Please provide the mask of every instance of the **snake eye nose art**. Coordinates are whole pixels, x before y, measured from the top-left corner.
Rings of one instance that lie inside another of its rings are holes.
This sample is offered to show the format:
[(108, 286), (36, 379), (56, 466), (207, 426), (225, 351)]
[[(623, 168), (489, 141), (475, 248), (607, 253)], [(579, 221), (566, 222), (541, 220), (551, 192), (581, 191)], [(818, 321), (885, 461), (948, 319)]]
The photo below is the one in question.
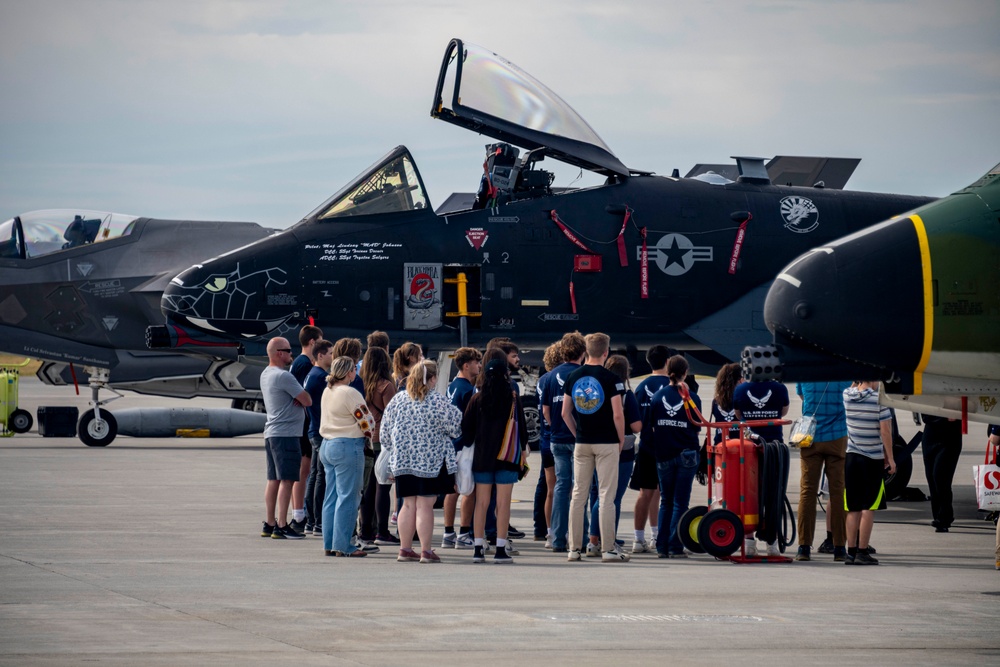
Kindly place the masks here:
[(220, 292), (226, 288), (227, 284), (227, 279), (224, 277), (216, 277), (204, 286), (207, 291), (215, 293)]

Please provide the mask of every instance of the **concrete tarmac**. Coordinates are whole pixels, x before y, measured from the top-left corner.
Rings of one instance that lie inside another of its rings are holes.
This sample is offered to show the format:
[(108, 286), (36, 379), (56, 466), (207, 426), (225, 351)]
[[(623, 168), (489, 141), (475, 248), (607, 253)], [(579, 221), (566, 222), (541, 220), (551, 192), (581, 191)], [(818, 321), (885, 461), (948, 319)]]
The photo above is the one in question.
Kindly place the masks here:
[[(6, 522), (0, 535), (0, 665), (276, 665), (628, 665), (649, 664), (882, 665), (985, 665), (999, 659), (1000, 572), (993, 570), (994, 526), (978, 518), (970, 467), (982, 460), (986, 428), (972, 424), (955, 478), (956, 522), (948, 534), (933, 532), (929, 502), (894, 503), (878, 516), (872, 539), (882, 563), (879, 567), (846, 567), (819, 553), (806, 563), (738, 565), (703, 556), (667, 560), (643, 553), (626, 564), (570, 563), (531, 540), (531, 500), (540, 459), (533, 453), (531, 479), (515, 485), (512, 524), (529, 533), (513, 566), (473, 565), (471, 552), (439, 549), (443, 564), (397, 563), (391, 548), (363, 559), (325, 558), (320, 537), (282, 542), (258, 537), (263, 513), (264, 461), (261, 436), (226, 439), (148, 439), (120, 437), (107, 448), (86, 448), (77, 439), (41, 438), (36, 431), (0, 440), (0, 507)], [(86, 397), (24, 377), (21, 382), (21, 406), (34, 414), (38, 405), (86, 405)], [(175, 401), (129, 394), (110, 408), (183, 405), (226, 407), (221, 400)], [(633, 491), (624, 498), (619, 535), (631, 546)], [(798, 502), (798, 455), (793, 449), (788, 493), (794, 508)], [(911, 485), (927, 490), (918, 449)], [(915, 430), (908, 413), (900, 413), (901, 428), (907, 437)], [(706, 489), (695, 484), (692, 500), (702, 505)], [(814, 550), (824, 535), (822, 510)], [(441, 538), (441, 515), (437, 511), (436, 542)]]

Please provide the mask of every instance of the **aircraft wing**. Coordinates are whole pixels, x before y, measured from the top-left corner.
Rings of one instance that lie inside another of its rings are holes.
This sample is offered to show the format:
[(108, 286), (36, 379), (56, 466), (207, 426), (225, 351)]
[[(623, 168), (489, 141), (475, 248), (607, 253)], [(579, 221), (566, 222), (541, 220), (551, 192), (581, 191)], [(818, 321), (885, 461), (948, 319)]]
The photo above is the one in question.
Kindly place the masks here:
[(963, 412), (963, 397), (956, 395), (899, 395), (880, 392), (880, 404), (897, 409), (959, 420), (966, 416), (969, 421), (990, 424), (1000, 424), (1000, 401), (997, 396), (983, 395), (972, 395), (967, 397), (966, 408)]

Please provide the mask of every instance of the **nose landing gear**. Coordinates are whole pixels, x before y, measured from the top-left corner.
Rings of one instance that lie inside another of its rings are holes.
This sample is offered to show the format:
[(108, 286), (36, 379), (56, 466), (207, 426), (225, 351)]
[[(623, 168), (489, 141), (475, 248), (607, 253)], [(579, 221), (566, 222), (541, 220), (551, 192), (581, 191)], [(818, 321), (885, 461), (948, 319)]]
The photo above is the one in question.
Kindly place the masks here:
[[(109, 379), (110, 373), (108, 369), (88, 367), (92, 397), (90, 403), (94, 408), (84, 412), (80, 419), (78, 427), (79, 437), (84, 444), (91, 447), (103, 447), (109, 445), (116, 437), (118, 430), (117, 422), (114, 417), (109, 411), (100, 409), (106, 404), (124, 396), (109, 386)], [(113, 397), (101, 400), (98, 395), (101, 389), (105, 389), (115, 394)]]

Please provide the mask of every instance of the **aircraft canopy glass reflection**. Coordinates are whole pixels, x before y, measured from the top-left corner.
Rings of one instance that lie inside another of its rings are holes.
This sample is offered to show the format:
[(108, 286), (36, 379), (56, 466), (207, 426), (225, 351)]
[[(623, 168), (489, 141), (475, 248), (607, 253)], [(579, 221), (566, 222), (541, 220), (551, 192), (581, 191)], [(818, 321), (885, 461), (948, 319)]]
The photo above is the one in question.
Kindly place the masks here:
[(432, 116), (531, 151), (544, 148), (544, 154), (576, 166), (610, 176), (628, 176), (630, 172), (592, 128), (574, 109), (555, 93), (528, 73), (501, 56), (485, 48), (453, 39), (447, 47), (436, 87)]
[(323, 220), (417, 210), (428, 208), (428, 199), (421, 179), (411, 156), (405, 147), (399, 146), (367, 169), (306, 217), (306, 220)]
[(131, 233), (137, 216), (91, 210), (69, 209), (52, 209), (24, 213), (0, 224), (0, 258), (30, 259), (73, 248), (127, 236)]

